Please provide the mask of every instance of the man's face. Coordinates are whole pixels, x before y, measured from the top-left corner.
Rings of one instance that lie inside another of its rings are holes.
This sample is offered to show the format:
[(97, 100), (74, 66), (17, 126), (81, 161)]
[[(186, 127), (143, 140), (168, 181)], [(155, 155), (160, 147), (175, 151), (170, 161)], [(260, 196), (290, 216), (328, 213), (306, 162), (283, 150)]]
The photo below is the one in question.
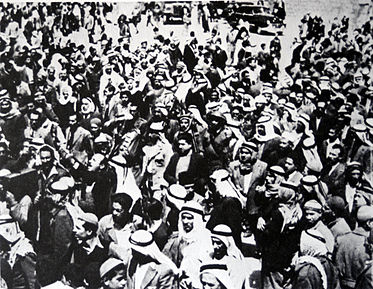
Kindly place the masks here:
[(194, 227), (194, 216), (192, 214), (185, 212), (184, 211), (181, 216), (183, 228), (186, 233), (188, 233), (192, 231)]
[(220, 284), (216, 277), (211, 274), (207, 273), (203, 273), (201, 277), (201, 281), (203, 288), (204, 289), (221, 289), (223, 288)]
[(82, 101), (81, 107), (81, 111), (84, 113), (88, 113), (89, 111), (90, 102), (88, 100), (84, 99)]
[(122, 270), (117, 271), (115, 276), (109, 280), (105, 281), (105, 284), (107, 288), (112, 289), (125, 289), (127, 288), (126, 279), (125, 280), (126, 273), (124, 269), (120, 269)]
[(180, 119), (179, 124), (181, 132), (182, 131), (186, 131), (188, 129), (189, 125), (189, 120), (185, 118), (181, 118), (183, 119)]
[(223, 257), (227, 255), (227, 248), (225, 244), (219, 239), (214, 237), (212, 237), (212, 241), (214, 252), (214, 258), (219, 260), (223, 258)]
[(280, 140), (279, 145), (280, 149), (285, 149), (289, 147), (289, 141), (285, 138), (282, 137)]
[(280, 179), (279, 176), (278, 176), (274, 173), (273, 172), (269, 172), (266, 177), (266, 183), (270, 185), (273, 185), (278, 183), (278, 179)]
[(252, 151), (249, 149), (245, 148), (241, 148), (239, 154), (239, 158), (241, 163), (248, 163), (252, 161), (253, 157)]
[(189, 144), (186, 140), (182, 139), (181, 138), (178, 142), (178, 144), (179, 150), (181, 155), (185, 155), (186, 154), (191, 150), (192, 146), (193, 145)]
[(0, 111), (4, 113), (8, 112), (9, 110), (10, 112), (11, 106), (11, 101), (8, 99), (3, 99), (5, 100), (1, 100), (0, 103)]
[(100, 127), (96, 124), (91, 124), (90, 129), (91, 132), (93, 136), (98, 136), (100, 132)]
[(317, 212), (313, 210), (306, 210), (305, 213), (305, 218), (308, 224), (310, 225), (314, 225), (319, 221), (321, 217), (321, 213)]
[(88, 171), (93, 172), (98, 171), (100, 167), (102, 160), (102, 158), (98, 155), (93, 155), (91, 159), (89, 160), (88, 165)]
[(41, 151), (40, 154), (41, 165), (43, 169), (47, 169), (51, 167), (53, 163), (53, 161), (51, 153), (48, 151)]
[(70, 127), (72, 127), (76, 125), (77, 123), (77, 116), (75, 115), (71, 115), (73, 116), (69, 116), (69, 123)]
[(78, 220), (74, 225), (73, 231), (75, 239), (77, 240), (78, 244), (82, 244), (85, 241), (91, 238), (91, 233), (86, 230), (83, 225), (84, 225), (84, 222), (80, 220)]
[(294, 161), (292, 158), (287, 158), (284, 165), (286, 172), (290, 171), (295, 168)]
[(164, 117), (163, 116), (161, 109), (157, 108), (155, 108), (153, 112), (154, 119), (156, 120), (160, 120)]
[(331, 164), (336, 164), (339, 160), (340, 150), (335, 148), (331, 150), (328, 157), (328, 162)]
[(127, 216), (128, 212), (126, 212), (118, 202), (114, 202), (112, 205), (112, 215), (114, 223), (121, 223)]

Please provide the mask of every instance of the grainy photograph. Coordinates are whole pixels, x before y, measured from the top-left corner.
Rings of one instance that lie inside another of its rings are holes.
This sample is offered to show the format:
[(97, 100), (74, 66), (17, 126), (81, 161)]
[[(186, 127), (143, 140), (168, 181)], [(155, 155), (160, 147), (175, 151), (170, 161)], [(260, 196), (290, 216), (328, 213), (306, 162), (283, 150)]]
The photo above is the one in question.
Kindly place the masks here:
[(322, 289), (373, 289), (373, 0), (246, 0), (242, 1), (50, 2), (0, 2), (0, 288), (9, 289)]

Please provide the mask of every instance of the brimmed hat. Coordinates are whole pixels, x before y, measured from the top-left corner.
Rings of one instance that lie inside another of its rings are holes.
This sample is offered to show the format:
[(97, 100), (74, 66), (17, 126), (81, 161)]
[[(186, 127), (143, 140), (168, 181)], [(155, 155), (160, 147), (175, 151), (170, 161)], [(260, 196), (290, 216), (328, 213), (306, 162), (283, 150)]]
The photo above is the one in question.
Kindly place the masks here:
[(78, 215), (78, 219), (84, 222), (84, 223), (88, 223), (97, 227), (98, 227), (98, 219), (96, 215), (92, 213), (88, 213), (82, 212)]
[(281, 166), (275, 165), (276, 166), (271, 166), (269, 169), (269, 171), (275, 174), (277, 174), (281, 176), (284, 176), (285, 175), (285, 171), (284, 170)]
[(102, 278), (106, 276), (107, 274), (113, 270), (118, 267), (122, 267), (122, 265), (124, 269), (125, 267), (124, 263), (120, 260), (115, 258), (110, 258), (104, 262), (101, 266), (99, 271), (100, 273), (100, 278)]

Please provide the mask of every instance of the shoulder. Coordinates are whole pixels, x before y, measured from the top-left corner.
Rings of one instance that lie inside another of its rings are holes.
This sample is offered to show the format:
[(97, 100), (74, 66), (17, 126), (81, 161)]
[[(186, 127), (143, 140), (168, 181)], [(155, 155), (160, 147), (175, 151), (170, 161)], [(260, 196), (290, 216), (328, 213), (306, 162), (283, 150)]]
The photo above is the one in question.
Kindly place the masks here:
[(112, 222), (112, 216), (110, 213), (109, 215), (103, 216), (99, 221), (99, 227), (105, 227), (112, 224), (113, 220)]

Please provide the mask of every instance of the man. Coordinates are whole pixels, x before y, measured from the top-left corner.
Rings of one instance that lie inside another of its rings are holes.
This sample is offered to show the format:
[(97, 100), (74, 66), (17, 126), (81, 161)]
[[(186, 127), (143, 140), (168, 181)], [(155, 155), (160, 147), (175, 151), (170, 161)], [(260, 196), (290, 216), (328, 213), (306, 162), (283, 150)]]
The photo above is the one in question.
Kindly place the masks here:
[(295, 264), (294, 275), (292, 279), (292, 289), (301, 289), (322, 288), (333, 289), (340, 288), (339, 286), (338, 273), (332, 262), (328, 257), (328, 251), (326, 247), (326, 241), (322, 234), (316, 230), (310, 229), (302, 232), (300, 240), (300, 246), (299, 257), (296, 258)]
[(307, 174), (301, 178), (301, 186), (299, 187), (299, 191), (301, 194), (302, 200), (302, 204), (303, 204), (310, 200), (317, 200), (321, 205), (325, 206), (326, 202), (326, 199), (328, 195), (328, 189), (325, 183), (320, 180), (319, 178), (314, 175), (311, 174), (307, 175)]
[(66, 136), (67, 144), (66, 148), (69, 153), (65, 158), (70, 156), (74, 158), (79, 162), (83, 164), (87, 163), (88, 157), (90, 157), (93, 152), (93, 145), (91, 141), (91, 136), (90, 132), (79, 125), (77, 120), (77, 116), (78, 115), (74, 114), (69, 116), (69, 126), (66, 130)]
[(212, 251), (211, 239), (210, 238), (210, 232), (205, 227), (203, 220), (203, 211), (201, 205), (194, 201), (189, 201), (184, 204), (180, 211), (178, 223), (178, 232), (171, 236), (168, 242), (162, 252), (171, 259), (181, 271), (184, 271), (185, 279), (182, 281), (188, 285), (194, 285), (199, 284), (198, 269), (201, 264), (202, 260), (206, 259)]
[(171, 157), (173, 154), (172, 147), (168, 140), (166, 139), (165, 134), (165, 127), (163, 122), (152, 122), (149, 127), (149, 133), (147, 137), (148, 141), (146, 145), (142, 149), (144, 154), (143, 161), (142, 170), (142, 174), (144, 177), (143, 182), (148, 184), (149, 188), (154, 190), (159, 189), (163, 182), (163, 176)]
[(212, 262), (210, 265), (210, 262), (205, 264), (200, 267), (200, 281), (203, 289), (230, 289), (237, 288), (232, 283), (232, 281), (228, 274), (226, 265)]
[(128, 194), (123, 193), (113, 195), (111, 199), (112, 205), (112, 213), (101, 218), (98, 227), (98, 235), (101, 242), (105, 249), (109, 250), (109, 254), (117, 257), (121, 259), (128, 257), (130, 247), (128, 241), (130, 236), (136, 229), (134, 224), (132, 221), (132, 214), (131, 210), (133, 203), (132, 199)]
[(109, 212), (110, 202), (110, 197), (116, 185), (116, 175), (114, 169), (110, 165), (106, 164), (106, 160), (104, 154), (97, 153), (92, 156), (88, 162), (88, 167), (85, 167), (77, 162), (74, 163), (71, 173), (74, 177), (80, 179), (84, 185), (82, 193), (82, 206), (87, 206), (92, 209), (92, 205), (96, 215), (100, 218), (107, 214)]
[(9, 148), (11, 153), (17, 155), (20, 149), (25, 136), (24, 134), (24, 130), (26, 127), (26, 120), (24, 116), (20, 112), (17, 108), (15, 104), (11, 100), (8, 91), (4, 89), (0, 91), (0, 129), (3, 133), (5, 137), (9, 142)]
[(285, 174), (284, 179), (285, 181), (293, 183), (299, 186), (302, 178), (303, 177), (301, 173), (298, 170), (295, 164), (294, 157), (290, 156), (287, 157), (279, 163), (284, 169), (285, 170)]
[(359, 276), (356, 283), (355, 289), (372, 289), (373, 287), (373, 235), (373, 231), (371, 231), (366, 243), (366, 249), (368, 253), (370, 256), (370, 260), (366, 262), (366, 266), (362, 272)]
[(61, 166), (57, 162), (55, 156), (55, 152), (53, 148), (47, 145), (45, 145), (39, 149), (39, 155), (41, 163), (38, 173), (38, 181), (39, 189), (35, 197), (34, 203), (38, 204), (40, 200), (42, 207), (46, 205), (45, 200), (52, 196), (49, 190), (50, 185), (54, 182), (65, 176), (69, 175), (67, 171)]
[(256, 204), (254, 199), (255, 195), (255, 190), (257, 186), (263, 184), (267, 167), (267, 164), (257, 159), (255, 154), (257, 151), (257, 147), (255, 143), (249, 142), (244, 142), (239, 149), (238, 154), (238, 161), (234, 161), (230, 163), (229, 167), (232, 175), (232, 180), (235, 185), (240, 191), (243, 195), (247, 197), (246, 207), (247, 209), (249, 225), (253, 228), (256, 228), (258, 209), (259, 208)]
[[(255, 190), (255, 201), (259, 207), (258, 212), (258, 216), (259, 216), (257, 224), (257, 230), (263, 231), (266, 223), (265, 219), (269, 216), (273, 208), (277, 205), (278, 189), (280, 185), (284, 179), (285, 171), (279, 166), (271, 166), (268, 171), (266, 176), (264, 186), (257, 186)], [(260, 243), (258, 240), (258, 246)]]
[(10, 266), (11, 268), (11, 276), (4, 276), (11, 279), (12, 288), (28, 288), (30, 289), (39, 288), (39, 286), (36, 275), (36, 266), (37, 256), (31, 243), (24, 235), (24, 233), (20, 230), (17, 222), (12, 219), (9, 215), (0, 215), (0, 237), (2, 246), (1, 247), (1, 255)]
[(341, 288), (346, 289), (355, 288), (357, 278), (364, 268), (365, 262), (370, 258), (366, 251), (365, 244), (370, 232), (373, 228), (373, 206), (363, 206), (358, 209), (357, 218), (358, 225), (356, 229), (351, 232), (337, 238), (335, 250), (335, 263), (339, 271), (339, 275), (341, 282)]
[(335, 240), (333, 235), (326, 225), (323, 223), (322, 218), (323, 208), (321, 204), (313, 199), (306, 202), (303, 207), (305, 223), (305, 227), (308, 229), (312, 229), (320, 232), (324, 237), (326, 241), (326, 246), (330, 254), (333, 252)]
[(245, 288), (250, 283), (248, 279), (248, 273), (245, 269), (247, 264), (245, 263), (243, 254), (237, 247), (233, 238), (232, 231), (227, 225), (220, 224), (214, 227), (214, 228), (211, 232), (211, 238), (214, 251), (211, 255), (211, 258), (216, 261), (218, 261), (227, 266), (228, 273), (232, 281), (235, 286), (234, 288)]
[(197, 153), (192, 151), (192, 136), (187, 133), (183, 133), (178, 136), (178, 152), (172, 156), (164, 174), (164, 179), (170, 184), (180, 183), (180, 174), (183, 173), (188, 175), (192, 179), (194, 179), (195, 184), (201, 187), (206, 183), (208, 172), (207, 163), (201, 155)]
[(353, 161), (357, 161), (362, 164), (363, 168), (363, 171), (367, 177), (368, 181), (373, 184), (373, 164), (372, 166), (373, 160), (373, 118), (368, 118), (364, 121), (367, 127), (366, 138), (365, 144), (359, 147), (353, 159)]
[(108, 289), (120, 289), (127, 288), (126, 283), (126, 268), (125, 264), (121, 260), (114, 258), (110, 258), (104, 262), (101, 266), (99, 271), (100, 273), (100, 277), (103, 288)]
[(101, 244), (97, 234), (98, 226), (98, 217), (91, 213), (87, 213), (81, 212), (74, 223), (73, 231), (76, 242), (76, 246), (73, 253), (74, 259), (74, 263), (83, 265), (88, 267), (92, 262), (97, 262), (101, 264), (107, 257), (107, 253)]
[(44, 140), (44, 143), (49, 145), (53, 147), (58, 150), (66, 148), (66, 140), (62, 130), (57, 123), (53, 122), (46, 117), (43, 113), (42, 109), (38, 108), (30, 113), (30, 123), (25, 129), (25, 137), (30, 139), (35, 138), (40, 138)]
[(330, 193), (334, 195), (340, 195), (339, 191), (343, 191), (345, 187), (345, 173), (346, 165), (342, 162), (343, 154), (343, 150), (342, 146), (338, 144), (334, 144), (331, 149), (326, 159), (326, 163), (321, 172), (321, 180), (327, 184)]
[(175, 264), (161, 252), (155, 243), (152, 235), (150, 232), (143, 230), (138, 230), (132, 234), (129, 240), (132, 252), (132, 256), (129, 261), (128, 266), (128, 278), (127, 285), (129, 289), (142, 288), (140, 289), (152, 288), (163, 289), (176, 288), (174, 275), (177, 271), (177, 268)]

